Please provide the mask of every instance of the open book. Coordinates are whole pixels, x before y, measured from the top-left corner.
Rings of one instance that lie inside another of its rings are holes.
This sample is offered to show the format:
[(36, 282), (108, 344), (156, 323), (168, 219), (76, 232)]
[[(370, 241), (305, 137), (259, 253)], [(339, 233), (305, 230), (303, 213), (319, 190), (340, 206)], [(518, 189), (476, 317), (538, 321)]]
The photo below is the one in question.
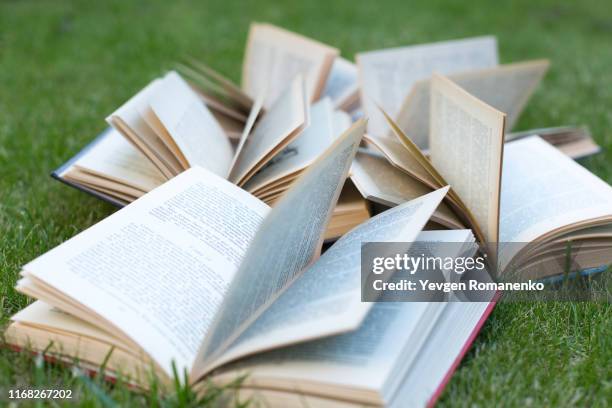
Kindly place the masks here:
[(336, 107), (349, 106), (354, 102), (357, 93), (356, 84), (356, 67), (349, 61), (339, 57), (339, 50), (320, 42), (267, 23), (251, 23), (242, 66), (242, 77), (240, 86), (202, 62), (190, 57), (177, 68), (194, 86), (214, 111), (230, 120), (240, 120), (244, 122), (254, 102), (260, 95), (264, 95), (263, 108), (268, 109), (297, 75), (305, 76), (307, 94), (313, 103), (325, 95), (332, 98)]
[[(195, 165), (203, 167), (251, 192), (258, 197), (271, 204), (278, 200), (296, 179), (350, 124), (350, 120), (345, 113), (335, 110), (330, 99), (324, 98), (311, 106), (306, 99), (302, 79), (296, 78), (278, 101), (257, 120), (261, 101), (255, 104), (237, 147), (232, 146), (206, 105), (177, 73), (171, 72), (164, 77), (155, 81), (125, 104), (108, 118), (113, 128), (106, 131), (80, 154), (53, 174), (57, 178), (120, 205), (129, 203), (179, 173)], [(365, 201), (349, 191), (338, 210), (338, 224), (332, 223), (328, 239), (335, 238), (338, 231), (346, 231), (347, 212), (353, 222), (349, 228), (370, 217)]]
[[(430, 334), (445, 344), (448, 319), (461, 326), (447, 352), (439, 356), (418, 399), (422, 402), (433, 397), (489, 309), (488, 303), (475, 304), (469, 313), (447, 309), (445, 304), (405, 304), (394, 309), (361, 302), (360, 256), (361, 243), (367, 240), (405, 242), (407, 251), (448, 191), (448, 186), (399, 206), (372, 219), (347, 234), (319, 257), (323, 234), (363, 134), (366, 124), (362, 121), (352, 126), (306, 170), (274, 208), (211, 172), (196, 165), (116, 213), (24, 266), (17, 290), (39, 300), (14, 316), (5, 338), (18, 348), (33, 348), (59, 359), (95, 370), (103, 361), (108, 374), (126, 376), (128, 381), (146, 387), (151, 369), (165, 384), (172, 379), (173, 364), (179, 372), (188, 371), (191, 384), (211, 377), (220, 382), (248, 371), (253, 373), (247, 389), (286, 391), (303, 390), (304, 398), (319, 397), (363, 403), (391, 401), (421, 357), (416, 348), (432, 353), (425, 341)], [(419, 240), (471, 242), (474, 238), (469, 230), (429, 232)], [(380, 355), (373, 343), (365, 342), (373, 331), (393, 347), (393, 354)], [(280, 370), (274, 376), (264, 372), (280, 358), (289, 359), (290, 377)], [(304, 371), (302, 358), (288, 347), (302, 347), (314, 364)], [(355, 348), (342, 348), (348, 340), (362, 346), (365, 353), (342, 357)], [(381, 368), (377, 381), (365, 381), (373, 363)], [(356, 374), (333, 377), (329, 367)], [(359, 372), (353, 368), (363, 358)], [(315, 378), (322, 386), (312, 387)], [(402, 322), (401, 336), (395, 336)]]
[(361, 91), (361, 104), (365, 115), (369, 118), (368, 129), (368, 134), (376, 136), (385, 136), (389, 129), (384, 117), (379, 110), (379, 106), (394, 119), (402, 107), (402, 102), (417, 81), (427, 79), (435, 72), (447, 75), (465, 71), (496, 67), (498, 62), (497, 38), (490, 36), (465, 39), (370, 51), (358, 53), (356, 57), (359, 74), (359, 80)]
[[(455, 227), (457, 223), (473, 230), (480, 244), (500, 244), (498, 271), (506, 271), (511, 264), (513, 268), (523, 268), (537, 260), (550, 259), (551, 268), (538, 268), (538, 278), (564, 273), (562, 258), (567, 255), (564, 249), (570, 240), (582, 258), (581, 268), (595, 267), (612, 262), (612, 188), (539, 137), (523, 137), (504, 145), (505, 115), (472, 95), (446, 77), (434, 75), (430, 82), (429, 159), (387, 114), (387, 120), (394, 133), (394, 138), (366, 136), (378, 152), (361, 151), (355, 160), (352, 180), (364, 197), (390, 206), (399, 204), (446, 185), (452, 186), (443, 203), (435, 212), (431, 220), (442, 226)], [(592, 257), (588, 257), (589, 245), (593, 245)], [(515, 245), (502, 247), (508, 242), (523, 243)], [(383, 183), (379, 180), (395, 180)]]
[[(448, 78), (468, 92), (493, 107), (506, 114), (505, 128), (507, 132), (513, 128), (529, 98), (543, 77), (548, 68), (549, 64), (547, 60), (532, 61), (498, 66), (479, 70), (472, 70), (456, 74), (448, 75)], [(410, 91), (407, 95), (396, 117), (397, 124), (412, 140), (422, 150), (426, 151), (428, 147), (429, 136), (430, 82), (428, 78), (414, 83)], [(393, 131), (389, 130), (389, 135)]]

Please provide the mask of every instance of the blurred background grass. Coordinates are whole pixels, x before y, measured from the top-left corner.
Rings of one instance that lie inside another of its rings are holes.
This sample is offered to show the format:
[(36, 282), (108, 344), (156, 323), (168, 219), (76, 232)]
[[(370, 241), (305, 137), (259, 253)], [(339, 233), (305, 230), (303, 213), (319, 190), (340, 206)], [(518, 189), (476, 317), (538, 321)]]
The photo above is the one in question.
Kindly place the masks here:
[[(6, 325), (9, 317), (29, 302), (13, 290), (20, 266), (113, 212), (113, 208), (50, 179), (49, 172), (68, 159), (105, 127), (104, 117), (185, 54), (192, 54), (238, 81), (248, 25), (252, 21), (269, 21), (338, 47), (350, 59), (358, 51), (488, 34), (497, 34), (502, 63), (535, 58), (549, 58), (553, 66), (528, 106), (516, 129), (587, 123), (605, 152), (582, 163), (609, 183), (612, 178), (612, 8), (609, 1), (558, 2), (554, 1), (385, 1), (211, 1), (199, 2), (177, 1), (1, 1), (0, 5), (0, 328)], [(612, 309), (609, 304), (499, 304), (443, 395), (439, 405), (491, 405), (608, 405), (612, 404)], [(45, 365), (4, 349), (0, 350), (0, 401), (7, 399), (7, 390), (16, 386), (74, 388), (81, 399), (95, 406), (142, 404), (185, 405), (190, 399), (158, 400), (154, 395), (138, 396), (121, 387), (86, 380), (72, 372)]]

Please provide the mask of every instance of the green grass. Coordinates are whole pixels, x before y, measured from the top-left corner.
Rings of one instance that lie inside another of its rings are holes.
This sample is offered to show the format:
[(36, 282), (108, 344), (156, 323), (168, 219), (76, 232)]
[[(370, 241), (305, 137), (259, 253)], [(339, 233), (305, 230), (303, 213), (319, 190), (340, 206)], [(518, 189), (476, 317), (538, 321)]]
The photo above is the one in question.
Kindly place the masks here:
[[(119, 1), (108, 2), (28, 1), (0, 1), (0, 297), (0, 327), (30, 301), (13, 290), (20, 266), (110, 214), (113, 208), (50, 179), (49, 172), (71, 156), (105, 127), (104, 116), (187, 53), (195, 55), (238, 80), (248, 23), (253, 20), (273, 22), (339, 47), (350, 58), (356, 51), (484, 34), (497, 34), (503, 62), (545, 57), (552, 61), (552, 69), (524, 112), (517, 129), (572, 124), (588, 124), (605, 152), (584, 164), (609, 183), (612, 179), (612, 11), (608, 1), (583, 1), (562, 5), (555, 1), (471, 2), (413, 1), (397, 0), (383, 4), (373, 1), (294, 1), (205, 2)], [(497, 404), (512, 406), (612, 406), (612, 310), (609, 304), (577, 303), (499, 304), (441, 398), (440, 405), (486, 406)], [(194, 402), (187, 390), (162, 400), (154, 393), (138, 395), (121, 386), (112, 386), (4, 349), (0, 351), (0, 403), (7, 400), (7, 390), (16, 386), (73, 388), (81, 401), (91, 406), (136, 405), (187, 405)]]

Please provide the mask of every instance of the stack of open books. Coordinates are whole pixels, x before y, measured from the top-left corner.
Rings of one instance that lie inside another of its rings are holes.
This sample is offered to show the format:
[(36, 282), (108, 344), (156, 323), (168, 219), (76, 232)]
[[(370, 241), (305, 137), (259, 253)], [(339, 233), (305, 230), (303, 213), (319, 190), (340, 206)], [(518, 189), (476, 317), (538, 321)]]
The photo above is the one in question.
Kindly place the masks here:
[(520, 249), (497, 254), (500, 270), (523, 266), (534, 280), (566, 272), (558, 268), (527, 268), (535, 261), (560, 262), (570, 241), (581, 247), (581, 267), (595, 267), (612, 262), (612, 188), (572, 160), (599, 151), (586, 128), (566, 126), (509, 134), (549, 64), (544, 59), (499, 66), (496, 39), (485, 37), (359, 53), (355, 64), (339, 56), (338, 49), (267, 24), (252, 24), (248, 38), (240, 87), (193, 58), (153, 81), (107, 117), (109, 128), (53, 174), (56, 178), (124, 208), (24, 266), (16, 290), (38, 300), (14, 316), (5, 337), (15, 348), (44, 351), (45, 355), (95, 372), (104, 361), (106, 373), (146, 388), (153, 373), (166, 384), (172, 380), (173, 366), (198, 388), (208, 379), (224, 384), (245, 375), (239, 394), (276, 406), (427, 405), (435, 401), (494, 306), (495, 298), (485, 302), (418, 302), (370, 303), (361, 301), (361, 245), (365, 242), (522, 242)]

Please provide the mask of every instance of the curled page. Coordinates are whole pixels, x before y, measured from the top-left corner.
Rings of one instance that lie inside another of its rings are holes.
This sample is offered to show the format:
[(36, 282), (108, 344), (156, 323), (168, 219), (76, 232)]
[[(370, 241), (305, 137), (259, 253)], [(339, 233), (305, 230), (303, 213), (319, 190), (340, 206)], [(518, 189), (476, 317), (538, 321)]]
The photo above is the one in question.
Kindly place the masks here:
[[(513, 64), (449, 75), (448, 78), (476, 97), (507, 115), (505, 130), (508, 131), (513, 127), (529, 98), (547, 71), (549, 64), (548, 60), (539, 60)], [(399, 126), (412, 140), (420, 148), (426, 150), (429, 146), (429, 137), (430, 81), (429, 79), (416, 82), (411, 91), (407, 96), (397, 116), (397, 122)]]
[(79, 158), (73, 164), (62, 176), (66, 176), (74, 172), (75, 168), (99, 178), (115, 182), (120, 185), (131, 187), (147, 193), (167, 180), (163, 175), (148, 159), (113, 128), (109, 128), (103, 139)]
[(439, 75), (434, 75), (431, 84), (431, 114), (430, 118), (431, 140), (431, 162), (439, 173), (449, 183), (471, 214), (482, 231), (485, 242), (498, 242), (499, 212), (502, 158), (504, 141), (504, 125), (505, 115), (471, 95), (448, 79)]
[(242, 87), (249, 96), (253, 98), (267, 90), (264, 106), (268, 110), (285, 89), (298, 74), (304, 75), (306, 82), (306, 90), (310, 101), (316, 101), (321, 94), (335, 58), (339, 54), (338, 50), (324, 44), (292, 32), (267, 24), (251, 24), (243, 66)]
[(415, 82), (422, 79), (428, 78), (435, 72), (449, 74), (474, 69), (492, 67), (498, 65), (497, 44), (495, 37), (480, 37), (426, 44), (372, 51), (358, 54), (357, 59), (361, 89), (361, 101), (364, 112), (369, 118), (368, 129), (368, 134), (376, 136), (384, 136), (389, 131), (384, 118), (380, 113), (377, 104), (394, 119), (396, 117), (403, 100)]
[(326, 148), (330, 146), (337, 135), (333, 135), (333, 109), (329, 99), (325, 98), (312, 105), (309, 126), (293, 141), (256, 173), (243, 187), (248, 191), (254, 194), (265, 186), (291, 176), (296, 175), (315, 161), (318, 156), (324, 152)]
[(118, 131), (139, 150), (169, 179), (184, 170), (180, 163), (173, 153), (140, 113), (149, 107), (149, 100), (154, 93), (161, 85), (161, 79), (156, 79), (149, 84), (126, 102), (114, 112), (106, 118), (107, 123)]
[(331, 247), (270, 305), (268, 309), (241, 334), (216, 364), (249, 354), (287, 345), (355, 330), (360, 326), (375, 302), (362, 302), (361, 254), (362, 244), (368, 242), (386, 242), (405, 243), (405, 250), (409, 251), (412, 244), (448, 191), (448, 186), (384, 212), (355, 228), (340, 239)]
[(365, 130), (365, 121), (359, 121), (348, 130), (294, 183), (292, 187), (271, 211), (262, 224), (255, 238), (242, 261), (242, 265), (226, 295), (223, 305), (207, 338), (200, 350), (198, 360), (192, 374), (194, 378), (200, 377), (207, 363), (243, 331), (251, 320), (256, 318), (273, 299), (303, 271), (319, 254), (326, 228), (349, 170), (351, 163)]
[(233, 154), (232, 147), (222, 128), (198, 96), (176, 72), (169, 72), (162, 80), (162, 84), (151, 97), (149, 105), (186, 160), (189, 167), (196, 165), (203, 167), (222, 177), (226, 176)]
[(298, 136), (309, 122), (309, 108), (304, 87), (304, 81), (301, 76), (297, 76), (273, 105), (256, 124), (251, 134), (245, 136), (245, 140), (234, 160), (228, 179), (235, 184), (242, 185), (254, 174), (273, 157)]

